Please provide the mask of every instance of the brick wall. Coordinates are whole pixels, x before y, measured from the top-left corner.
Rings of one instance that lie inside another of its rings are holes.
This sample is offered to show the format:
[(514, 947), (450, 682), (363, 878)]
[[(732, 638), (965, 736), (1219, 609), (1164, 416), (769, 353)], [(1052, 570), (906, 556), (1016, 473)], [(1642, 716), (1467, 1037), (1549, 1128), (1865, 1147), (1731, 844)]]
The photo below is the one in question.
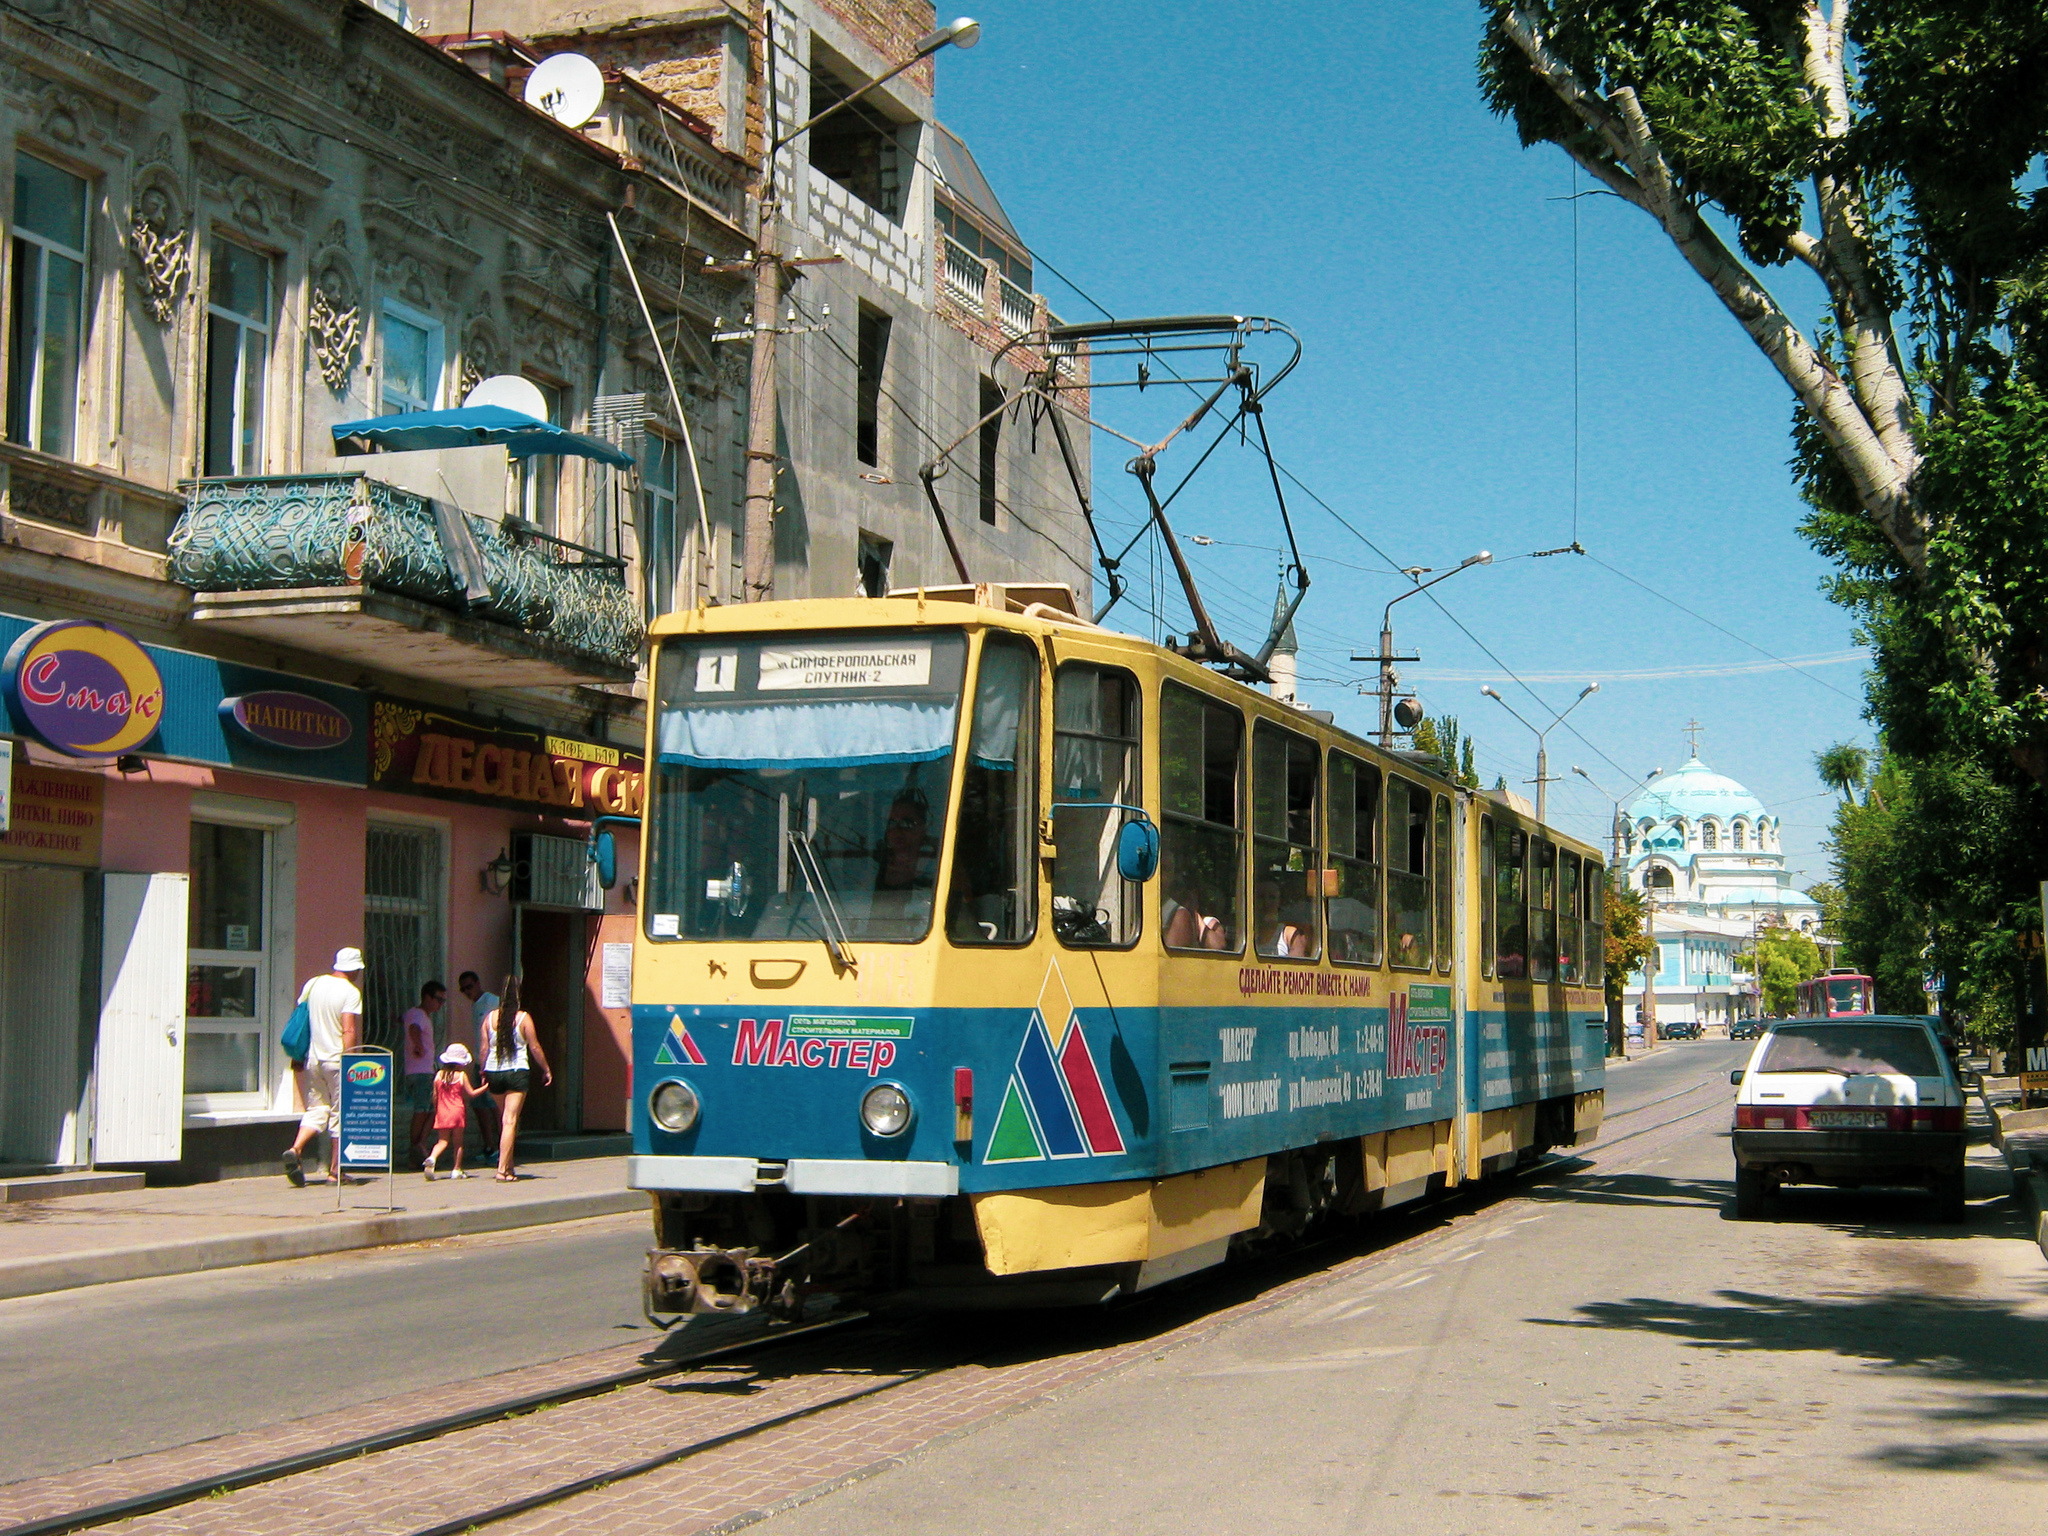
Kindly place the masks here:
[[(936, 28), (935, 6), (922, 0), (812, 0), (817, 10), (831, 17), (892, 64), (909, 56), (917, 40)], [(913, 83), (928, 96), (934, 89), (934, 63), (928, 58), (900, 77)]]

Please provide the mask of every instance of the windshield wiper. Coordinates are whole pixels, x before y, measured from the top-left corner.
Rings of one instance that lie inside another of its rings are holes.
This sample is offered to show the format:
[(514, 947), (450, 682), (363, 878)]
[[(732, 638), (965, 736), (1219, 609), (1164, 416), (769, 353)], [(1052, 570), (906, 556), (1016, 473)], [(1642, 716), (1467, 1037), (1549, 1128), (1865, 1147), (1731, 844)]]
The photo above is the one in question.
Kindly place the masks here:
[(819, 908), (825, 942), (838, 970), (849, 970), (857, 968), (851, 951), (847, 931), (832, 897), (808, 833), (798, 826), (787, 831), (787, 839), (794, 860)]

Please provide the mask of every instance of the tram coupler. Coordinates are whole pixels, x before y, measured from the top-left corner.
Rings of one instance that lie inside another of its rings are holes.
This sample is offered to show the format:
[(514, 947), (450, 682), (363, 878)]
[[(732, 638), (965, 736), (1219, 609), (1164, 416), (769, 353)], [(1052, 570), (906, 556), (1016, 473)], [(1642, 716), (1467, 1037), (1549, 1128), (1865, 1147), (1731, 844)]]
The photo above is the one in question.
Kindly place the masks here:
[(778, 1294), (779, 1260), (763, 1257), (753, 1248), (727, 1250), (701, 1247), (689, 1250), (649, 1249), (643, 1271), (643, 1311), (658, 1326), (660, 1317), (748, 1312), (771, 1302)]

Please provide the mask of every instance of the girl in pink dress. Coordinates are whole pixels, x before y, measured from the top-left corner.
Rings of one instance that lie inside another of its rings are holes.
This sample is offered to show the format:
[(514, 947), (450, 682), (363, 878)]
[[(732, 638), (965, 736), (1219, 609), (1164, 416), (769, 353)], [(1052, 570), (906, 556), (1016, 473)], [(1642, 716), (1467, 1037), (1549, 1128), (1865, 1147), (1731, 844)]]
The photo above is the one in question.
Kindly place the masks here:
[(472, 1058), (466, 1046), (456, 1043), (450, 1045), (439, 1057), (441, 1066), (433, 1082), (433, 1127), (438, 1140), (422, 1166), (428, 1182), (434, 1181), (436, 1164), (444, 1149), (453, 1148), (451, 1178), (463, 1179), (469, 1176), (461, 1169), (468, 1115), (468, 1100), (488, 1091), (483, 1084), (470, 1085), (466, 1070)]

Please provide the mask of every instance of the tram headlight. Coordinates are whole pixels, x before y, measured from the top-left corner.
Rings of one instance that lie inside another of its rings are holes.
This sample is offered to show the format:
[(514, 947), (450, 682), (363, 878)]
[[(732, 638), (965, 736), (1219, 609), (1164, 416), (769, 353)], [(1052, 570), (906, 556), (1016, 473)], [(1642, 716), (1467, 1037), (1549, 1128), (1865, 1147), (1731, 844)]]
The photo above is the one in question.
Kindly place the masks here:
[(869, 1132), (878, 1136), (891, 1137), (903, 1133), (911, 1120), (911, 1103), (905, 1091), (894, 1084), (882, 1083), (868, 1090), (861, 1100), (860, 1111), (862, 1122)]
[(657, 1085), (648, 1098), (651, 1117), (663, 1130), (677, 1134), (686, 1133), (696, 1124), (700, 1111), (700, 1102), (697, 1093), (687, 1084), (678, 1080), (666, 1080)]

